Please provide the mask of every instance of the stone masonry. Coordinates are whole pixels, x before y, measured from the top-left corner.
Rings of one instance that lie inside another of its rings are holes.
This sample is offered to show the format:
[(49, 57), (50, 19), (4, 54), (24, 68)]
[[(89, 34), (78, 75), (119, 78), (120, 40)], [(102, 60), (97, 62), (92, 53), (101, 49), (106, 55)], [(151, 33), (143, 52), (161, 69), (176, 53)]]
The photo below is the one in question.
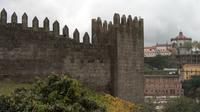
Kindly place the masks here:
[(134, 19), (129, 15), (127, 19), (124, 14), (120, 19), (120, 15), (116, 13), (113, 18), (113, 22), (106, 23), (107, 21), (102, 22), (101, 18), (92, 19), (92, 38), (91, 36), (92, 43), (90, 40), (89, 34), (86, 32), (83, 37), (83, 42), (80, 42), (79, 30), (75, 29), (72, 39), (69, 35), (69, 30), (66, 25), (62, 30), (62, 36), (60, 33), (60, 26), (58, 21), (53, 22), (53, 31), (50, 31), (50, 27), (48, 17), (43, 22), (43, 27), (39, 27), (39, 21), (36, 16), (32, 22), (32, 27), (28, 27), (28, 17), (26, 13), (23, 14), (21, 23), (18, 23), (18, 18), (15, 12), (11, 17), (11, 23), (7, 23), (7, 14), (5, 9), (2, 9), (0, 17), (0, 76), (1, 80), (8, 79), (24, 81), (29, 80), (36, 76), (42, 76), (44, 77), (50, 74), (67, 74), (80, 81), (85, 85), (98, 91), (103, 91), (126, 100), (134, 102), (143, 102), (144, 98), (144, 94), (143, 57), (143, 40), (144, 36), (143, 27), (143, 19), (135, 17)]

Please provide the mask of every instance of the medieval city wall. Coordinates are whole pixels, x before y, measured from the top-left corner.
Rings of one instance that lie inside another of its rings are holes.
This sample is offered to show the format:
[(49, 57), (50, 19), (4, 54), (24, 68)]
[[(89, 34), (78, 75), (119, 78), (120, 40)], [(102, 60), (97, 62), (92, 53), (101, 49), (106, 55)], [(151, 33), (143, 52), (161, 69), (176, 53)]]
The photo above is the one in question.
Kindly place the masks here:
[(108, 92), (123, 99), (135, 102), (143, 102), (144, 95), (143, 56), (143, 41), (144, 37), (143, 26), (143, 19), (138, 19), (136, 16), (133, 20), (129, 15), (127, 19), (125, 15), (121, 17), (116, 13), (113, 18), (113, 22), (102, 21), (101, 18), (92, 19), (92, 32), (91, 41), (88, 33), (86, 32), (83, 37), (83, 42), (80, 42), (80, 35), (77, 29), (73, 32), (73, 37), (69, 37), (69, 30), (67, 26), (63, 26), (62, 33), (60, 36), (60, 25), (58, 21), (53, 22), (53, 29), (51, 32), (48, 17), (43, 22), (43, 27), (39, 27), (39, 21), (36, 16), (32, 21), (32, 26), (28, 28), (28, 17), (25, 12), (20, 23), (18, 21), (16, 13), (13, 13), (11, 17), (11, 23), (7, 23), (7, 14), (4, 8), (0, 16), (0, 76), (1, 80), (6, 79), (12, 79), (21, 81), (32, 80), (36, 76), (40, 76), (44, 77), (50, 74), (67, 74), (76, 79), (77, 79), (87, 86), (99, 91)]
[(53, 31), (49, 31), (49, 23), (46, 18), (44, 21), (44, 27), (39, 29), (38, 25), (39, 21), (34, 17), (32, 27), (28, 27), (26, 22), (25, 27), (23, 21), (29, 21), (27, 19), (22, 21), (22, 23), (13, 22), (12, 19), (12, 23), (0, 24), (0, 69), (1, 79), (9, 79), (19, 81), (28, 81), (32, 80), (35, 76), (45, 76), (51, 74), (67, 74), (79, 80), (85, 84), (89, 85), (97, 90), (103, 90), (108, 92), (110, 88), (109, 86), (110, 82), (110, 59), (108, 55), (108, 49), (93, 45), (90, 43), (89, 34), (85, 33), (83, 42), (80, 41), (79, 33), (77, 29), (74, 31), (73, 38), (70, 38), (67, 26), (63, 27), (63, 35), (59, 35), (59, 24), (56, 20), (53, 25)]

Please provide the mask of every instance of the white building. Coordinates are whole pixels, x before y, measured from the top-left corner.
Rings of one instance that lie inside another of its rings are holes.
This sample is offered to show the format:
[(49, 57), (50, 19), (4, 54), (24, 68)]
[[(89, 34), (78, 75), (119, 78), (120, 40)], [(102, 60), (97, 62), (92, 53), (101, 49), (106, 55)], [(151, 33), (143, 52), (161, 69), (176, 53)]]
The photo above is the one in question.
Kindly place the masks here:
[(159, 44), (157, 43), (156, 45), (148, 47), (144, 47), (144, 57), (154, 57), (158, 55), (165, 56), (169, 56), (173, 54), (179, 55), (190, 54), (192, 53), (192, 49), (191, 42), (192, 44), (192, 39), (183, 35), (183, 32), (179, 32), (179, 33), (175, 38), (171, 38), (171, 44), (165, 43), (167, 44)]
[[(171, 38), (171, 41), (173, 48), (177, 49), (176, 50), (176, 54), (181, 55), (187, 54), (191, 54), (192, 52), (192, 48), (191, 50), (192, 46), (191, 44), (192, 42), (192, 38), (186, 37), (187, 36), (183, 35), (183, 32), (179, 32), (178, 36), (174, 37), (176, 38)], [(187, 46), (186, 44), (187, 42)]]
[(167, 44), (157, 44), (154, 46), (148, 47), (144, 47), (144, 57), (154, 57), (158, 55), (165, 56), (170, 56), (171, 55), (171, 51), (172, 45), (165, 43)]

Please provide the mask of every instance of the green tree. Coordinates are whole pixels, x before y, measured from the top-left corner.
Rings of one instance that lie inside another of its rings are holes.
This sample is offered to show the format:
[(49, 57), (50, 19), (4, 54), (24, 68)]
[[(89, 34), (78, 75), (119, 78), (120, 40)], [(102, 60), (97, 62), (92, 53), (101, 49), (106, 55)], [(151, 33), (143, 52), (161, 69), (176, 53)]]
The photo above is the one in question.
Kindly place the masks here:
[(2, 108), (8, 108), (12, 107), (11, 111), (7, 111), (10, 112), (61, 112), (96, 112), (94, 111), (104, 112), (106, 111), (104, 107), (88, 96), (87, 95), (87, 91), (84, 90), (86, 89), (82, 89), (82, 87), (78, 81), (72, 79), (66, 76), (62, 76), (52, 75), (53, 76), (49, 76), (46, 80), (38, 81), (39, 82), (33, 86), (35, 87), (28, 89), (23, 88), (17, 89), (15, 90), (13, 94), (9, 97), (0, 97), (0, 106), (2, 106), (1, 103), (4, 102)]
[(152, 103), (144, 103), (143, 105), (143, 109), (145, 109), (141, 112), (157, 112), (156, 107), (155, 109), (156, 105), (151, 102)]
[(183, 83), (184, 95), (188, 96), (186, 97), (196, 98), (200, 98), (200, 76), (191, 76), (193, 77), (189, 80), (185, 80)]
[(164, 56), (158, 55), (156, 57), (146, 58), (145, 59), (145, 63), (149, 66), (153, 68), (157, 68), (157, 69), (161, 70), (166, 67), (168, 67), (168, 56)]
[(13, 105), (12, 104), (10, 97), (2, 96), (0, 96), (0, 112), (14, 112), (15, 109)]
[(194, 50), (196, 51), (198, 47), (199, 42), (197, 41), (193, 41), (192, 44), (192, 48), (196, 49)]
[(197, 45), (197, 48), (200, 49), (200, 40)]
[(187, 48), (188, 52), (191, 48), (192, 50), (192, 42), (188, 41), (186, 42), (184, 42), (183, 47)]
[(170, 101), (164, 106), (163, 112), (200, 112), (200, 108), (199, 107), (200, 105), (193, 100), (189, 98), (184, 97), (180, 97), (182, 98), (178, 98)]

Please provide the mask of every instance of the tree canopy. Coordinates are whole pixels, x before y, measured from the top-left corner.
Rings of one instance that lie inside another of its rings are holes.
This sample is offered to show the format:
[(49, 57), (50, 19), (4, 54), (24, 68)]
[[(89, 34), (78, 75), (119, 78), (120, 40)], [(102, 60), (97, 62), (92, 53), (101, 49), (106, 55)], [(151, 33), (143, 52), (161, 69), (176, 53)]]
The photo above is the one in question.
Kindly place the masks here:
[(186, 43), (185, 41), (183, 45), (186, 49), (187, 47), (187, 51), (188, 50), (192, 49), (192, 42), (188, 41), (186, 41)]
[(200, 98), (200, 76), (191, 76), (193, 77), (189, 80), (185, 80), (183, 83), (184, 95), (192, 98)]
[(163, 56), (157, 55), (156, 57), (146, 58), (145, 59), (145, 63), (147, 64), (153, 68), (158, 68), (156, 69), (162, 70), (163, 68), (167, 68), (168, 66), (168, 57), (167, 56)]
[(200, 42), (196, 41), (193, 41), (192, 44), (192, 46), (195, 50), (200, 49)]
[(168, 102), (164, 107), (163, 112), (200, 112), (200, 104), (197, 103), (193, 100), (189, 98), (183, 97), (175, 99), (174, 99)]
[(89, 89), (80, 84), (77, 80), (72, 79), (65, 75), (52, 75), (45, 79), (39, 80), (38, 81), (38, 82), (31, 87), (29, 88), (19, 88), (14, 91), (10, 96), (0, 96), (0, 112), (5, 112), (3, 111), (10, 112), (131, 112), (129, 111), (134, 112), (140, 110), (142, 110), (142, 106), (131, 103), (118, 98), (116, 98), (108, 94), (100, 93), (96, 93), (96, 92)]
[[(13, 108), (9, 110), (20, 112), (30, 112), (34, 111), (41, 112), (92, 112), (97, 111), (104, 112), (106, 111), (104, 107), (99, 105), (93, 100), (88, 98), (86, 94), (87, 94), (85, 90), (81, 90), (81, 86), (78, 82), (78, 81), (72, 79), (66, 76), (61, 77), (54, 75), (51, 76), (47, 78), (49, 79), (43, 81), (39, 81), (35, 84), (33, 88), (29, 89), (21, 88), (15, 90), (13, 94), (9, 98), (8, 96), (6, 102), (8, 103), (3, 106), (6, 108), (11, 107)], [(2, 99), (3, 97), (5, 101), (5, 99), (3, 96)]]

